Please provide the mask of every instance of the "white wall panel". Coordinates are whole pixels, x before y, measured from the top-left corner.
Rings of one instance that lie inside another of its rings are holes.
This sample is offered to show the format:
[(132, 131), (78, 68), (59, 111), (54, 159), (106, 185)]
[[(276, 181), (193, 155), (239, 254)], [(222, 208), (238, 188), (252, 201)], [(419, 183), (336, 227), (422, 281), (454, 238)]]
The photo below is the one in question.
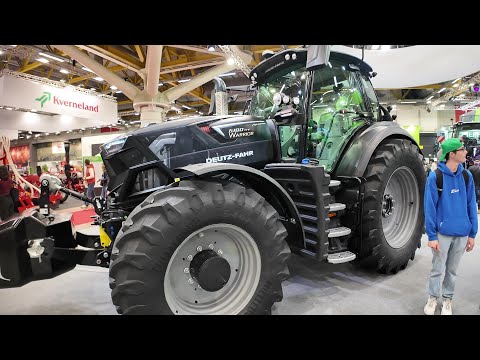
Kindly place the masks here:
[(0, 136), (4, 136), (10, 139), (10, 140), (17, 139), (18, 139), (18, 131), (16, 130), (8, 129), (4, 129), (0, 128)]
[[(64, 131), (68, 130), (77, 129), (84, 127), (92, 127), (101, 125), (103, 124), (96, 119), (89, 119), (76, 117), (65, 115), (55, 115), (51, 116), (28, 112), (10, 110), (0, 109), (0, 132), (4, 129), (11, 129), (27, 131), (48, 132)], [(112, 123), (116, 123), (116, 118)]]
[(444, 126), (451, 126), (452, 124), (451, 118), (452, 120), (453, 118), (453, 123), (455, 123), (455, 111), (453, 110), (438, 110), (437, 112), (436, 110), (438, 121), (438, 128), (440, 128)]
[[(364, 61), (368, 63), (378, 75), (372, 79), (373, 86), (378, 89), (392, 89), (427, 85), (447, 81), (452, 81), (460, 77), (480, 71), (480, 45), (416, 45), (408, 47), (385, 50), (365, 50)], [(362, 59), (362, 50), (338, 45), (334, 45), (331, 50), (347, 53)]]
[(391, 114), (397, 114), (397, 123), (403, 126), (412, 125), (420, 125), (420, 132), (436, 132), (441, 126), (451, 125), (450, 119), (455, 118), (454, 110), (435, 111), (427, 112), (424, 107), (420, 106), (406, 105), (397, 105), (397, 110), (392, 110)]

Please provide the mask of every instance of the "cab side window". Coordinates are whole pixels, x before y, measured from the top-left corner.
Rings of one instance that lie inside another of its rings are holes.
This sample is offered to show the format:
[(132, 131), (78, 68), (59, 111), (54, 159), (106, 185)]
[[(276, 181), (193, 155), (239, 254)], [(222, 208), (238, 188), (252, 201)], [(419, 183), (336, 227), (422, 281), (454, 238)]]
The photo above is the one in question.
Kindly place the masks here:
[(369, 102), (369, 108), (370, 106), (372, 113), (373, 111), (373, 117), (375, 121), (379, 121), (379, 105), (377, 97), (374, 89), (370, 81), (366, 76), (367, 75), (362, 75), (361, 78), (362, 85), (368, 98), (368, 99), (365, 100)]
[(333, 63), (314, 72), (311, 99), (309, 106), (309, 115), (307, 133), (307, 156), (317, 158), (322, 166), (323, 164), (328, 172), (332, 169), (344, 144), (354, 129), (364, 122), (358, 113), (367, 112), (367, 107), (362, 96), (359, 79), (359, 73), (346, 70), (344, 65)]

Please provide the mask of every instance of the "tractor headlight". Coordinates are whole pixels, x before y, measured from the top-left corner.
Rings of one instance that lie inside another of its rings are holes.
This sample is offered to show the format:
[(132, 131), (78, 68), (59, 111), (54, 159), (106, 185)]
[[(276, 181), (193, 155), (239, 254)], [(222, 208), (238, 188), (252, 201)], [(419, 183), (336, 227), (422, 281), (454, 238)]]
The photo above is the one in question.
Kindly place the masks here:
[(273, 101), (274, 105), (280, 106), (279, 105), (281, 104), (282, 100), (282, 94), (280, 93), (275, 93), (273, 97)]
[(109, 156), (110, 155), (114, 153), (115, 153), (123, 148), (124, 143), (125, 143), (128, 136), (122, 136), (116, 138), (111, 141), (106, 143), (102, 146)]

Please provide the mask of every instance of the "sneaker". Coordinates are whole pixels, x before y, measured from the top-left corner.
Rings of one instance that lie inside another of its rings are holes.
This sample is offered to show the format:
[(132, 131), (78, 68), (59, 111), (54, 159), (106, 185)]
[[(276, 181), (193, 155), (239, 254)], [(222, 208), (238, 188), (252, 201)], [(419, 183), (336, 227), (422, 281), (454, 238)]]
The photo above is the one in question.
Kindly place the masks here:
[(429, 297), (426, 304), (424, 308), (424, 313), (427, 315), (434, 315), (437, 304), (437, 299), (434, 297)]
[(452, 315), (452, 299), (444, 299), (442, 305), (441, 315)]
[(88, 206), (87, 205), (83, 205), (82, 204), (81, 209), (86, 209)]

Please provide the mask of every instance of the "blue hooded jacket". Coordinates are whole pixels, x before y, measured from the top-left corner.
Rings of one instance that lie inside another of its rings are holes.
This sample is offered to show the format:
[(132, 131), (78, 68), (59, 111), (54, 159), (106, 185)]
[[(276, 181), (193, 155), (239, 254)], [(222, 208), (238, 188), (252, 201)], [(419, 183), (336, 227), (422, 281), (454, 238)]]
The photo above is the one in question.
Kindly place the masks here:
[(478, 222), (474, 183), (472, 174), (467, 170), (469, 180), (466, 187), (462, 172), (464, 168), (462, 164), (459, 164), (456, 173), (452, 173), (445, 162), (439, 162), (438, 168), (443, 174), (443, 190), (439, 201), (436, 179), (436, 172), (432, 171), (429, 175), (427, 179), (424, 197), (424, 205), (426, 232), (430, 241), (437, 240), (437, 232), (447, 236), (467, 236), (475, 238), (478, 228)]

